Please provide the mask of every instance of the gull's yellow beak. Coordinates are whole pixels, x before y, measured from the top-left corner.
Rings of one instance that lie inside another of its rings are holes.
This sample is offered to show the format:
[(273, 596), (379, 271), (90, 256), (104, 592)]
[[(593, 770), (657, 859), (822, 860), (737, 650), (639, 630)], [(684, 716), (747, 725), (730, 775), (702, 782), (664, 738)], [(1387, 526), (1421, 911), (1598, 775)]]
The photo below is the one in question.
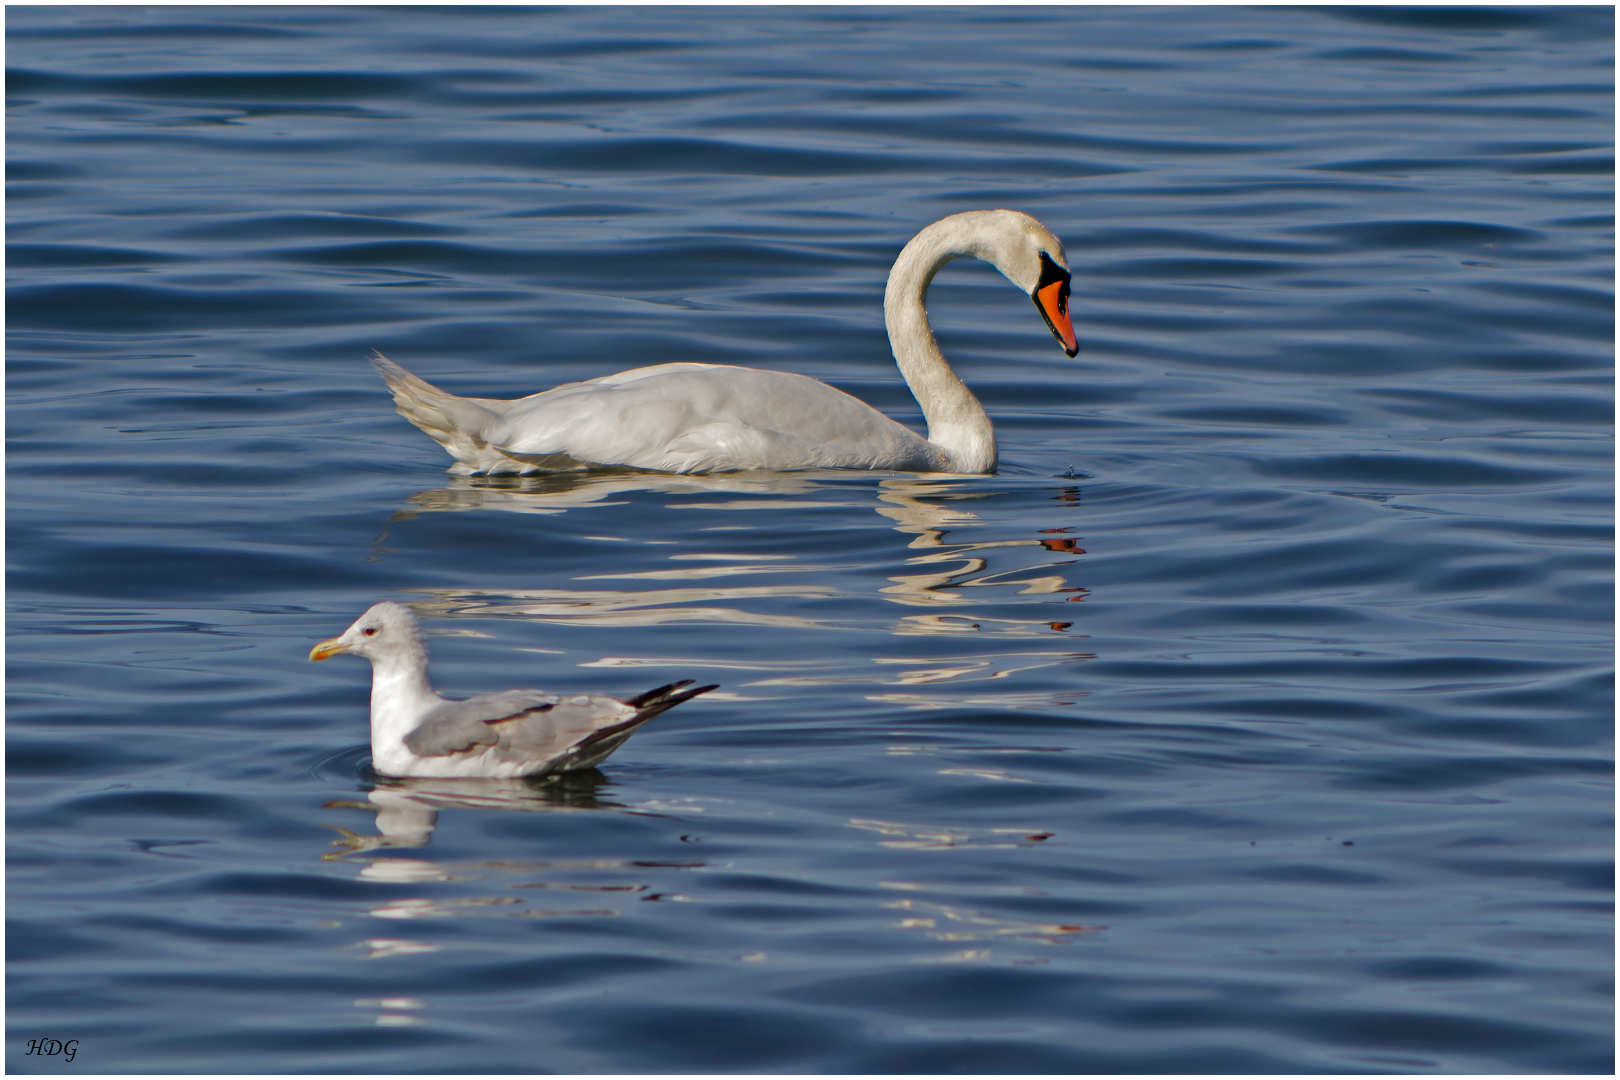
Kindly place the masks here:
[(320, 661), (348, 651), (348, 646), (341, 643), (340, 639), (334, 638), (317, 644), (311, 650), (308, 658), (312, 661)]

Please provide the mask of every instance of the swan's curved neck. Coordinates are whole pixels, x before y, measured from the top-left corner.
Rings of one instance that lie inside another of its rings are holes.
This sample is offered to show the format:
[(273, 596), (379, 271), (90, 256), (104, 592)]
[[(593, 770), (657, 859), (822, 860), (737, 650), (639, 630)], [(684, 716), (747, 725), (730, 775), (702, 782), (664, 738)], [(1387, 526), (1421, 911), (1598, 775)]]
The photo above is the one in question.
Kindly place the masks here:
[(997, 449), (992, 422), (979, 401), (954, 372), (939, 349), (929, 324), (924, 303), (930, 280), (950, 260), (968, 255), (994, 261), (961, 219), (972, 216), (964, 214), (942, 220), (921, 231), (905, 246), (889, 274), (884, 307), (888, 334), (897, 365), (921, 407), (928, 424), (928, 440), (948, 458), (952, 471), (967, 473), (993, 473), (997, 464)]

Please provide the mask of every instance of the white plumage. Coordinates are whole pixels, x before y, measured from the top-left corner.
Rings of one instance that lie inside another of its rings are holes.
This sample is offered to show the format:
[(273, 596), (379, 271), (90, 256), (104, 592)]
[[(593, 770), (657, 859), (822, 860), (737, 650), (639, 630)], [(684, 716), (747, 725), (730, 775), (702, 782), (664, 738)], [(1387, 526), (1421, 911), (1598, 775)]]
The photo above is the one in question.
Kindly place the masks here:
[(372, 759), (375, 770), (388, 776), (509, 778), (588, 769), (606, 758), (641, 725), (674, 706), (718, 687), (711, 685), (689, 689), (692, 679), (673, 683), (625, 701), (599, 695), (558, 695), (539, 690), (513, 690), (460, 700), (446, 699), (433, 690), (426, 677), (427, 655), (415, 615), (401, 603), (385, 602), (372, 606), (341, 635), (316, 645), (309, 654), (314, 661), (349, 652), (372, 663), (371, 728)]
[(980, 403), (949, 367), (933, 338), (923, 301), (937, 270), (956, 257), (973, 256), (990, 262), (1032, 298), (1068, 356), (1078, 352), (1068, 311), (1070, 276), (1061, 242), (1031, 216), (1007, 209), (955, 214), (925, 228), (906, 245), (891, 271), (885, 297), (886, 324), (897, 364), (923, 410), (930, 434), (925, 439), (857, 399), (807, 376), (768, 370), (692, 363), (660, 364), (566, 385), (516, 400), (465, 398), (445, 393), (378, 354), (374, 357), (401, 414), (441, 444), (456, 459), (453, 474), (535, 473), (610, 464), (680, 474), (754, 469), (849, 468), (965, 473), (993, 473), (998, 459), (993, 427)]

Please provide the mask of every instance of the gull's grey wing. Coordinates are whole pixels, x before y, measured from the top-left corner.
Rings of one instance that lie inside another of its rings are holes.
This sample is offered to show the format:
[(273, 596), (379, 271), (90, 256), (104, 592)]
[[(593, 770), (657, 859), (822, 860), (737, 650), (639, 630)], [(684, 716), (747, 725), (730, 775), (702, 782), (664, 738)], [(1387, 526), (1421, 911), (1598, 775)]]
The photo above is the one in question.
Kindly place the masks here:
[(543, 716), (557, 706), (561, 699), (556, 695), (537, 690), (517, 690), (479, 696), (462, 701), (447, 701), (430, 711), (420, 724), (404, 738), (406, 748), (420, 757), (436, 757), (469, 750), (481, 745), (495, 746), (501, 737), (492, 725), (518, 721), (534, 716)]
[(693, 680), (684, 680), (625, 701), (598, 695), (573, 695), (565, 697), (536, 690), (506, 692), (447, 702), (433, 710), (405, 739), (406, 748), (421, 757), (442, 757), (468, 751), (474, 756), (521, 766), (526, 774), (569, 771), (591, 767), (607, 757), (641, 725), (674, 706), (717, 687), (711, 685), (687, 690)]

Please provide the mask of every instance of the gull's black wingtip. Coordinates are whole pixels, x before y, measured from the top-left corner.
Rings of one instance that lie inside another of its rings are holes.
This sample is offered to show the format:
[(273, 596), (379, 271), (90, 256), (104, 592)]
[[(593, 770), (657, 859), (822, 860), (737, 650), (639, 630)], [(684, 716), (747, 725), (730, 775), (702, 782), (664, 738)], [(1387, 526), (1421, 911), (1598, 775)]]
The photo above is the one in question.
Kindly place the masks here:
[(660, 700), (664, 697), (692, 684), (695, 680), (687, 679), (664, 685), (632, 698), (626, 699), (624, 703), (638, 709), (654, 703)]
[(655, 689), (627, 700), (626, 704), (642, 712), (654, 715), (701, 695), (719, 688), (719, 684), (711, 684), (688, 689), (695, 680), (682, 680)]

